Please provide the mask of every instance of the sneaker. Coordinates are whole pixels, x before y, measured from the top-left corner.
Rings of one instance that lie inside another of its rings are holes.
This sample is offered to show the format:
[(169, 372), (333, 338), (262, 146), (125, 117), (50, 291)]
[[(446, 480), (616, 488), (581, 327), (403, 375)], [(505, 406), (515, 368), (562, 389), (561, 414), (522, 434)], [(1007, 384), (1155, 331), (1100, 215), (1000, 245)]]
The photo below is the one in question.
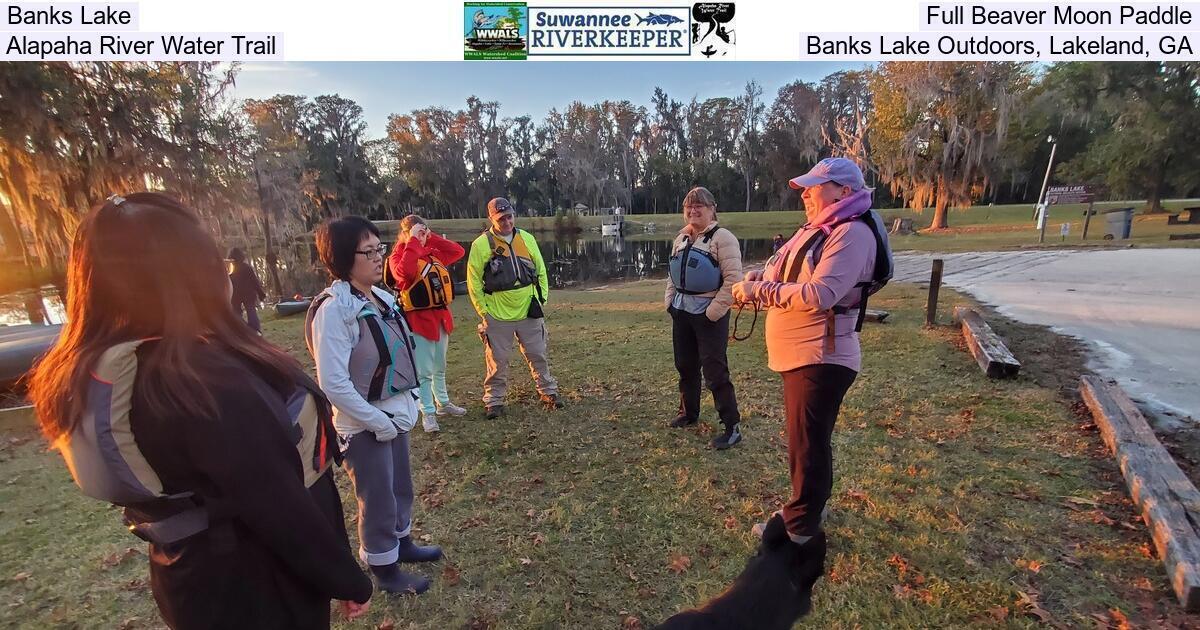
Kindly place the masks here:
[(737, 425), (732, 426), (734, 427), (727, 428), (724, 434), (714, 438), (711, 444), (716, 450), (726, 450), (743, 440)]
[(499, 417), (504, 413), (504, 409), (503, 405), (493, 405), (486, 407), (486, 419), (494, 419)]
[(436, 416), (462, 416), (467, 413), (467, 409), (453, 404), (449, 402), (444, 403), (439, 403), (436, 412)]
[(682, 428), (692, 426), (698, 423), (698, 418), (689, 418), (684, 414), (681, 413), (673, 420), (668, 424), (672, 428)]
[(430, 433), (435, 433), (440, 432), (440, 427), (437, 421), (435, 414), (430, 414), (422, 411), (422, 425), (425, 432)]
[(559, 398), (557, 394), (543, 394), (539, 396), (541, 401), (547, 410), (554, 410), (564, 408), (564, 403)]

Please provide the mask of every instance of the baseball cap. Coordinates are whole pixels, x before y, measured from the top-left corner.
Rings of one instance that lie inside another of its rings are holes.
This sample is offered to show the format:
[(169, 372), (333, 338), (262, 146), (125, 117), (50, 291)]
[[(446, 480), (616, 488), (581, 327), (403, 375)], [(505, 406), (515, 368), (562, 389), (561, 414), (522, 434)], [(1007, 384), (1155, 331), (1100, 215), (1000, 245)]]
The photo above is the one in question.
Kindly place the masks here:
[(493, 217), (515, 213), (515, 211), (511, 204), (506, 198), (501, 197), (497, 197), (490, 200), (487, 207), (489, 217)]
[(797, 189), (815, 186), (831, 181), (850, 187), (854, 192), (866, 188), (862, 171), (856, 163), (846, 158), (835, 157), (822, 159), (808, 173), (789, 180), (789, 187)]

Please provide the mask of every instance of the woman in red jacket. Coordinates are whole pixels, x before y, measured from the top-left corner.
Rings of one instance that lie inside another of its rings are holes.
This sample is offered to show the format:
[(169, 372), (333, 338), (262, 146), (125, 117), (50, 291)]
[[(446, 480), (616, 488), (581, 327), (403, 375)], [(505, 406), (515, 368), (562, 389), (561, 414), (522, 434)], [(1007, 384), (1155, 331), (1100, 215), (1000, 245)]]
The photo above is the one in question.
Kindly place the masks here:
[(465, 252), (461, 246), (432, 232), (422, 217), (412, 214), (401, 220), (397, 243), (389, 258), (389, 268), (408, 322), (414, 334), (415, 346), (414, 352), (420, 386), (419, 393), (423, 428), (427, 433), (441, 430), (436, 417), (464, 415), (467, 410), (450, 402), (445, 380), (446, 358), (449, 336), (453, 329), (453, 317), (449, 309), (453, 296), (453, 284), (447, 268), (464, 256)]

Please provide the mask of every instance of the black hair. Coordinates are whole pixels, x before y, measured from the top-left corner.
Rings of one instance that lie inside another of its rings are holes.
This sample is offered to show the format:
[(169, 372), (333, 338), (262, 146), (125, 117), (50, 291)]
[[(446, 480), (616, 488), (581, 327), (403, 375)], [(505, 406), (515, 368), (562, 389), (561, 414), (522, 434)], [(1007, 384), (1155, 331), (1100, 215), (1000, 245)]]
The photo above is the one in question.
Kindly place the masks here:
[(319, 258), (331, 276), (337, 279), (348, 281), (350, 277), (350, 272), (355, 263), (356, 252), (362, 239), (369, 234), (379, 237), (380, 233), (374, 223), (360, 216), (350, 216), (327, 220), (318, 227), (315, 236)]
[(229, 250), (228, 259), (234, 262), (241, 263), (246, 263), (246, 257), (244, 251), (240, 248), (235, 247)]

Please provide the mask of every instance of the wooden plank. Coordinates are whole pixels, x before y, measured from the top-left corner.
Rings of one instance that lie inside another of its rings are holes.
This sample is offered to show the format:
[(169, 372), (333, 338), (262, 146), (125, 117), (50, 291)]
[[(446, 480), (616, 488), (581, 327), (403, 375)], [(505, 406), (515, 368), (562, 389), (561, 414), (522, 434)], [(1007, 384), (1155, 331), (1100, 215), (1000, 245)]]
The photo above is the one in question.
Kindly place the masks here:
[(1008, 349), (1003, 341), (974, 309), (959, 306), (954, 308), (954, 319), (961, 324), (963, 333), (972, 354), (986, 375), (992, 378), (1006, 378), (1016, 376), (1020, 369), (1020, 364)]
[(1153, 541), (1180, 603), (1189, 612), (1200, 612), (1200, 494), (1159, 441), (1145, 418), (1116, 383), (1085, 375), (1081, 380), (1080, 391), (1085, 402), (1091, 410), (1105, 442), (1116, 458), (1130, 493), (1150, 531)]
[(1188, 234), (1173, 234), (1169, 235), (1169, 241), (1182, 240), (1200, 240), (1200, 233), (1190, 233)]
[(865, 314), (864, 321), (879, 323), (883, 323), (890, 315), (890, 312), (884, 310), (872, 309), (867, 309)]

